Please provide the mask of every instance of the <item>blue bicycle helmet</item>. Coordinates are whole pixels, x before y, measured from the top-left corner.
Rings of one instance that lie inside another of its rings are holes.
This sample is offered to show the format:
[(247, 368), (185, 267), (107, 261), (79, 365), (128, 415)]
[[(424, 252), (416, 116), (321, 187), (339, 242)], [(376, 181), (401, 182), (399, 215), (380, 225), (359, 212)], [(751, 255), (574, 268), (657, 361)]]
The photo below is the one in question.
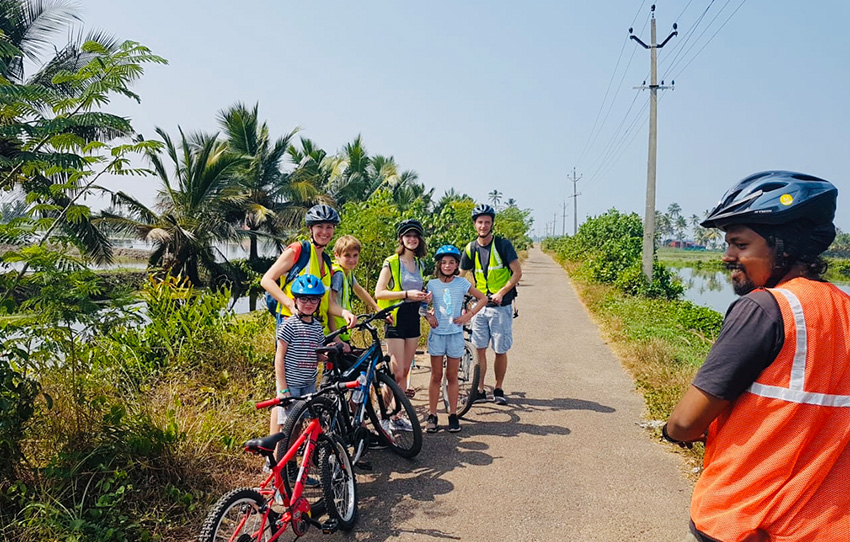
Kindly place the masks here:
[(435, 255), (435, 261), (439, 261), (443, 256), (452, 256), (456, 258), (459, 263), (461, 256), (459, 249), (452, 245), (442, 245), (437, 251)]
[(723, 228), (731, 224), (752, 225), (780, 225), (798, 221), (805, 221), (815, 227), (832, 223), (836, 208), (837, 188), (829, 182), (807, 174), (778, 170), (757, 173), (746, 177), (731, 188), (701, 224), (705, 228)]
[(292, 283), (291, 292), (295, 297), (304, 296), (322, 296), (325, 292), (325, 287), (319, 278), (311, 274), (304, 274), (296, 278)]
[(491, 206), (487, 204), (478, 204), (473, 210), (471, 216), (474, 222), (479, 216), (484, 215), (489, 215), (494, 221), (496, 214), (495, 209)]

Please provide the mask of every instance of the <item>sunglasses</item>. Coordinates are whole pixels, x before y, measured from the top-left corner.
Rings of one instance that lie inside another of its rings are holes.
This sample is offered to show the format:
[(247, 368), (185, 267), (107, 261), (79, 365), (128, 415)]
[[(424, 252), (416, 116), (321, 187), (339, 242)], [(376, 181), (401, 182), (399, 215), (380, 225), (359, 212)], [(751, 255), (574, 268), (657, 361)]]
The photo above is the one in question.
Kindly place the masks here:
[(296, 299), (298, 299), (302, 301), (302, 302), (309, 303), (317, 303), (321, 301), (321, 297), (313, 296), (301, 296)]

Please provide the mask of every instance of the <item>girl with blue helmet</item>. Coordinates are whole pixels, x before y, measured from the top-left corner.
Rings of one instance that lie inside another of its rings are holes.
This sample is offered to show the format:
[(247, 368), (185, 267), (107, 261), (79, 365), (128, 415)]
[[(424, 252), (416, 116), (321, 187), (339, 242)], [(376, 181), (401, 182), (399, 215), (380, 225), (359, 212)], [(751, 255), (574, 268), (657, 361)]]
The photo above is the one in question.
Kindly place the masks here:
[[(458, 276), (461, 253), (457, 248), (451, 245), (442, 245), (435, 254), (435, 278), (428, 282), (426, 289), (432, 295), (433, 305), (432, 310), (422, 310), (431, 328), (428, 339), (428, 348), (431, 360), (431, 377), (429, 385), (429, 412), (426, 422), (426, 431), (432, 433), (438, 430), (437, 406), (441, 392), (441, 385), (443, 377), (443, 358), (446, 358), (446, 373), (450, 410), (448, 429), (451, 433), (460, 431), (457, 409), (459, 391), (458, 384), (458, 367), (464, 351), (463, 325), (487, 304), (487, 298), (466, 279)], [(478, 301), (470, 311), (463, 313), (464, 295), (472, 295)]]

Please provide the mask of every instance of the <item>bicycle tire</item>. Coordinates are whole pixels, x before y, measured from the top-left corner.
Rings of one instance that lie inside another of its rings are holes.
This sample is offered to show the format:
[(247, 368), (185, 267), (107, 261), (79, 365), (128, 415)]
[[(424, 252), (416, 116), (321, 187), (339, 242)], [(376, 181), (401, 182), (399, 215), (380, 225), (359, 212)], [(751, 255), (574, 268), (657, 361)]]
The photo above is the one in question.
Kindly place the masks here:
[(458, 417), (462, 417), (469, 411), (473, 404), (469, 399), (474, 389), (477, 390), (480, 380), (480, 367), (478, 363), (478, 355), (477, 350), (469, 340), (464, 340), (464, 354), (460, 361), (458, 378), (459, 386), (459, 392), (457, 413)]
[[(287, 436), (278, 442), (275, 454), (276, 462), (280, 460), (303, 431), (311, 419), (307, 400), (301, 400), (294, 402), (291, 406), (281, 430)], [(323, 396), (312, 398), (314, 410), (318, 411), (320, 416), (328, 416), (322, 423), (323, 431), (330, 433), (334, 431), (333, 427), (336, 422), (334, 414), (337, 406), (332, 399)], [(300, 450), (281, 472), (283, 483), (287, 493), (291, 495), (303, 458), (304, 444)], [(303, 495), (312, 505), (318, 500), (321, 488), (317, 487), (305, 487)], [(318, 467), (318, 453), (314, 453), (313, 460), (313, 466)]]
[(252, 542), (264, 542), (271, 539), (273, 526), (268, 525), (260, 535), (256, 536), (263, 519), (263, 514), (260, 510), (266, 502), (263, 496), (253, 488), (242, 487), (234, 490), (221, 497), (212, 508), (202, 526), (198, 541), (203, 542), (217, 542), (233, 540), (246, 540)]
[(356, 523), (358, 516), (357, 484), (352, 462), (346, 446), (334, 435), (329, 435), (319, 448), (319, 462), (325, 509), (331, 518), (337, 520), (339, 528), (345, 531), (350, 531)]
[[(367, 414), (382, 443), (387, 445), (392, 451), (401, 457), (408, 458), (414, 457), (421, 451), (422, 443), (422, 430), (414, 408), (393, 377), (383, 372), (376, 372), (372, 390), (369, 401), (366, 405)], [(391, 428), (385, 428), (381, 421), (389, 422), (396, 417), (406, 420), (411, 426), (411, 431), (400, 430), (396, 431)], [(386, 390), (393, 397), (388, 405), (384, 399)]]

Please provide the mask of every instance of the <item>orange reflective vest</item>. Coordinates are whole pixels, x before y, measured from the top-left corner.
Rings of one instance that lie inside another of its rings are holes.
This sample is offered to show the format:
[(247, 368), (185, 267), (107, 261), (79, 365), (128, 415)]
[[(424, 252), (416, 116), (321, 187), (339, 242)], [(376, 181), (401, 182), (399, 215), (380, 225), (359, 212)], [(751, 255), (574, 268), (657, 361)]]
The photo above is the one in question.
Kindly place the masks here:
[(706, 446), (703, 472), (695, 487), (691, 508), (691, 518), (699, 532), (725, 542), (750, 541), (827, 541), (850, 540), (850, 297), (831, 284), (796, 277), (769, 291), (779, 304), (784, 325), (785, 341), (777, 357), (733, 404), (711, 424)]

